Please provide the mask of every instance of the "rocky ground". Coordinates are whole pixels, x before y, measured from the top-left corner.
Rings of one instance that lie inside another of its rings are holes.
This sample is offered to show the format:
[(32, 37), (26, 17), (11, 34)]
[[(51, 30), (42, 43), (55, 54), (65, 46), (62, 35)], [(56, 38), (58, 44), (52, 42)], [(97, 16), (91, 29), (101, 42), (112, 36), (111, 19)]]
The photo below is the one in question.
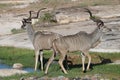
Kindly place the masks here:
[(50, 78), (46, 76), (40, 78), (38, 77), (32, 77), (26, 78), (22, 77), (21, 80), (23, 79), (24, 80), (110, 80), (106, 78), (103, 78), (105, 77), (101, 74), (96, 74), (94, 75), (87, 75), (83, 77), (82, 77), (68, 78), (63, 76), (53, 77), (55, 78)]
[(29, 73), (27, 71), (15, 69), (0, 69), (0, 76), (4, 77), (9, 76), (11, 76), (17, 74), (22, 74)]
[[(91, 50), (91, 51), (104, 52), (120, 52), (120, 9), (120, 5), (115, 5), (117, 6), (101, 6), (89, 7), (95, 15), (96, 15), (102, 18), (102, 19), (105, 23), (106, 26), (112, 29), (112, 31), (104, 35), (103, 40), (96, 48), (92, 49)], [(60, 12), (60, 14), (57, 14), (57, 19), (61, 25), (54, 26), (48, 27), (42, 28), (44, 27), (40, 27), (40, 30), (45, 30), (55, 32), (64, 35), (69, 35), (74, 34), (80, 31), (86, 31), (88, 33), (92, 32), (95, 28), (97, 26), (93, 22), (89, 20), (89, 18), (88, 14), (84, 12), (83, 8), (65, 8), (67, 9), (62, 9), (56, 10)], [(31, 43), (28, 38), (27, 34), (26, 33), (12, 34), (11, 35), (11, 31), (14, 27), (16, 29), (20, 29), (22, 24), (21, 21), (24, 16), (25, 18), (27, 13), (28, 15), (28, 12), (24, 13), (12, 13), (0, 14), (0, 46), (11, 46), (24, 48), (28, 48), (33, 49), (33, 47)], [(24, 79), (27, 80), (35, 80), (33, 79)], [(43, 80), (41, 79), (35, 79), (38, 80)], [(67, 78), (63, 80), (68, 80)], [(80, 80), (78, 79), (73, 79), (76, 80)], [(4, 71), (0, 71), (1, 72), (3, 72)], [(96, 80), (94, 79), (93, 79), (91, 80)], [(63, 76), (62, 78), (64, 78)]]
[[(64, 35), (69, 35), (74, 34), (80, 31), (87, 31), (85, 32), (90, 33), (96, 28), (96, 24), (90, 20), (87, 19), (89, 19), (89, 15), (83, 11), (83, 8), (75, 8), (76, 12), (75, 12), (73, 8), (71, 10), (69, 9), (68, 11), (63, 9), (64, 10), (58, 10), (62, 13), (56, 15), (57, 17), (60, 16), (57, 19), (61, 25), (53, 26), (43, 27), (39, 27), (39, 30), (45, 30), (55, 32)], [(95, 15), (97, 15), (102, 18), (102, 19), (105, 23), (106, 26), (112, 29), (112, 31), (108, 33), (105, 33), (103, 40), (96, 48), (92, 49), (91, 50), (91, 51), (104, 52), (120, 52), (120, 33), (120, 21), (119, 15), (120, 17), (119, 11), (117, 11), (116, 8), (120, 6), (117, 5), (117, 7), (115, 5), (114, 7), (108, 6), (106, 7), (105, 5), (105, 9), (101, 10), (102, 7), (103, 9), (103, 6), (91, 7), (91, 9)], [(1, 14), (0, 22), (1, 20), (0, 26), (1, 30), (0, 28), (0, 45), (5, 46), (12, 46), (25, 48), (29, 48), (33, 49), (33, 47), (31, 43), (28, 38), (26, 33), (15, 34), (11, 34), (11, 29), (20, 29), (22, 24), (21, 21), (23, 17), (27, 16), (25, 14), (25, 16), (21, 13), (22, 14)], [(111, 12), (113, 9), (116, 10), (116, 11), (116, 15), (115, 12), (114, 10), (112, 14)], [(65, 15), (67, 18), (62, 19)], [(110, 9), (109, 10), (109, 11), (106, 10)], [(110, 13), (109, 15), (107, 14)], [(26, 13), (28, 13), (27, 11)], [(73, 13), (74, 11), (75, 13)], [(103, 15), (104, 13), (104, 17)], [(77, 21), (76, 19), (77, 17)], [(71, 22), (73, 23), (70, 23)]]

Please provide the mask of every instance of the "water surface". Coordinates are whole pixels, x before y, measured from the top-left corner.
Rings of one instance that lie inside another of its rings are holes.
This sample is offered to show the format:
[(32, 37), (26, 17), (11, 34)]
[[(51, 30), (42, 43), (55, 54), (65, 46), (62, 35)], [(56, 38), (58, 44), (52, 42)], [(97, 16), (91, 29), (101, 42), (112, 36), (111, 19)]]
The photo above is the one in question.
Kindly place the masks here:
[[(12, 69), (12, 66), (9, 66), (5, 64), (0, 64), (0, 69)], [(24, 68), (22, 69), (28, 72), (34, 72), (34, 69), (32, 68)]]

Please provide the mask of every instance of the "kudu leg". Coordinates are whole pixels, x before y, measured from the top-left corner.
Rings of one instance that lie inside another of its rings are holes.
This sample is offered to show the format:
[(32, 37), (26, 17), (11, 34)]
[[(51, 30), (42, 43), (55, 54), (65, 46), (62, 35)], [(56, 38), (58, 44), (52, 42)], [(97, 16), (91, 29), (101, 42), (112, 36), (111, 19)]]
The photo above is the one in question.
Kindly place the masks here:
[(88, 57), (88, 61), (87, 70), (89, 70), (90, 65), (91, 61), (91, 57), (89, 53), (90, 52), (85, 52), (84, 54)]
[(40, 51), (40, 57), (41, 67), (42, 72), (43, 70), (43, 51)]
[(37, 66), (39, 54), (39, 51), (35, 51), (35, 72), (37, 70)]
[(91, 61), (91, 57), (89, 53), (87, 55), (89, 62), (88, 60), (87, 70), (89, 70), (90, 65)]
[(85, 72), (85, 60), (86, 56), (82, 53), (81, 52), (82, 60), (82, 66), (83, 70), (82, 68), (83, 72)]
[(63, 64), (63, 62), (65, 58), (65, 54), (63, 52), (60, 56), (59, 62), (58, 62), (64, 73), (67, 74), (67, 72), (64, 67)]
[(45, 70), (45, 74), (47, 74), (48, 70), (49, 67), (53, 60), (54, 60), (55, 54), (53, 53), (48, 62)]

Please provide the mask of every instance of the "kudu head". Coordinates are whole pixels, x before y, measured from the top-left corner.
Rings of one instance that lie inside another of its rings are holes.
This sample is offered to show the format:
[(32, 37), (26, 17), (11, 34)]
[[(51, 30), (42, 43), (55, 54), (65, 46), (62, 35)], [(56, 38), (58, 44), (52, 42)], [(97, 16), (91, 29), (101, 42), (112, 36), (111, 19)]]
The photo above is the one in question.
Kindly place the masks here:
[(26, 25), (29, 23), (29, 24), (33, 23), (31, 21), (31, 19), (25, 19), (25, 17), (22, 21), (21, 29), (22, 27), (22, 29), (26, 29)]
[(29, 11), (29, 17), (27, 18), (23, 18), (22, 23), (21, 29), (22, 27), (22, 29), (26, 29), (26, 25), (29, 24), (33, 25), (32, 24), (32, 20), (40, 18), (39, 17), (40, 10), (41, 11), (45, 9), (47, 8), (43, 8), (39, 10), (38, 9), (37, 15), (34, 17), (32, 17), (32, 12), (35, 12), (33, 11)]
[(96, 22), (98, 29), (102, 31), (102, 32), (106, 32), (111, 31), (111, 29), (106, 27), (104, 24), (104, 22), (95, 16), (93, 16), (91, 11), (89, 9), (85, 8), (84, 7), (86, 13), (87, 12), (88, 12), (90, 16), (90, 19), (94, 22)]

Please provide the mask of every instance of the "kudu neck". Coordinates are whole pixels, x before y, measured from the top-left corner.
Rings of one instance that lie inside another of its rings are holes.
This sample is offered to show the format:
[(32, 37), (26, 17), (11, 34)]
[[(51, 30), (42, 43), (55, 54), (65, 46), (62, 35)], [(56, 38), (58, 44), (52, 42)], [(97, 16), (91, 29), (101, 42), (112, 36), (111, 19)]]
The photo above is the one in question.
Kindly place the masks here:
[(103, 34), (101, 30), (97, 27), (90, 35), (92, 39), (92, 43), (94, 43), (101, 40), (99, 39), (101, 38)]
[(26, 27), (27, 31), (27, 33), (31, 41), (33, 41), (35, 30), (33, 28), (31, 23), (27, 23)]

